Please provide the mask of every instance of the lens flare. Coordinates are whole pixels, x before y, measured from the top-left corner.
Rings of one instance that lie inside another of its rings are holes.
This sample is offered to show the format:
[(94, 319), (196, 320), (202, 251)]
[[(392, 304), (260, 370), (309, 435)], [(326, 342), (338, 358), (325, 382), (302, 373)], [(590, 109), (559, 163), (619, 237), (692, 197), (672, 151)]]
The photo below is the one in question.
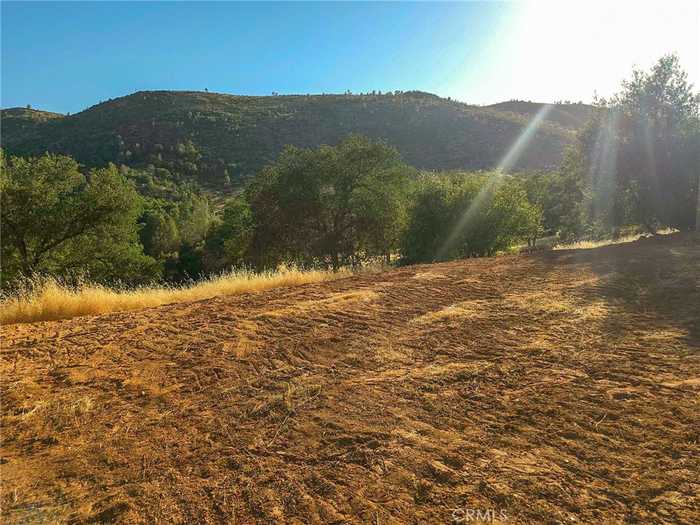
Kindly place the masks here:
[(526, 149), (543, 122), (552, 110), (554, 106), (551, 104), (544, 104), (534, 117), (528, 124), (518, 137), (496, 168), (498, 172), (510, 170)]
[(486, 181), (476, 196), (462, 215), (436, 255), (435, 260), (442, 260), (453, 248), (461, 235), (473, 219), (480, 212), (487, 201), (487, 197), (501, 184), (505, 172), (511, 168), (518, 160), (526, 149), (543, 122), (554, 106), (550, 104), (545, 104), (523, 130), (496, 167), (495, 171)]
[(603, 118), (604, 120), (598, 129), (591, 156), (591, 161), (588, 174), (590, 187), (594, 189), (592, 193), (594, 197), (590, 203), (589, 214), (594, 221), (610, 221), (615, 210), (614, 196), (617, 192), (617, 152), (618, 148), (617, 135), (620, 117), (620, 112), (612, 108)]
[(645, 107), (643, 109), (645, 114), (650, 115), (642, 122), (644, 137), (644, 146), (646, 161), (646, 182), (649, 186), (650, 190), (646, 195), (650, 195), (651, 202), (645, 204), (654, 210), (661, 213), (664, 218), (668, 219), (670, 210), (667, 209), (668, 200), (665, 197), (664, 193), (668, 190), (668, 186), (664, 187), (659, 183), (655, 145), (660, 141), (656, 137), (655, 127), (657, 124), (653, 115), (656, 113), (653, 108)]

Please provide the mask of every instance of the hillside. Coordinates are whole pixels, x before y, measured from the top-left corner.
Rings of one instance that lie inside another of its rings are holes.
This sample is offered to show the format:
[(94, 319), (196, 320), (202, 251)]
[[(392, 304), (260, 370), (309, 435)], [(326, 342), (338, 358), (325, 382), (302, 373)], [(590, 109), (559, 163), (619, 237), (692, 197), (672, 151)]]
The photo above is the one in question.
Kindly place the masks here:
[(2, 393), (2, 522), (9, 523), (449, 523), (471, 510), (492, 511), (506, 523), (696, 523), (700, 522), (698, 404), (700, 388), (699, 239), (690, 236), (674, 235), (596, 249), (461, 261), (405, 268), (322, 283), (66, 321), (4, 327), (0, 369)]
[[(556, 103), (547, 115), (547, 120), (569, 129), (574, 130), (578, 130), (587, 123), (595, 110), (593, 106), (581, 103)], [(542, 110), (546, 104), (515, 100), (494, 104), (486, 107), (499, 112), (507, 112), (528, 117), (532, 117)]]
[(65, 116), (61, 114), (26, 108), (11, 108), (0, 111), (0, 136), (4, 145), (8, 136), (11, 142), (20, 142), (34, 135), (37, 129), (41, 124), (51, 120), (60, 119)]
[[(336, 144), (351, 132), (385, 140), (398, 148), (407, 162), (419, 168), (434, 169), (483, 169), (495, 167), (518, 137), (532, 116), (467, 105), (420, 92), (410, 92), (394, 95), (334, 95), (250, 97), (197, 92), (154, 91), (137, 93), (105, 102), (73, 115), (54, 118), (37, 118), (38, 112), (14, 109), (2, 111), (3, 127), (2, 146), (12, 154), (38, 154), (47, 150), (70, 154), (87, 165), (98, 165), (109, 161), (134, 166), (153, 165), (211, 185), (224, 185), (228, 177), (233, 183), (254, 173), (276, 156), (284, 145), (311, 147), (324, 143)], [(549, 121), (539, 130), (516, 165), (515, 169), (550, 168), (558, 165), (565, 145), (572, 139), (572, 130)]]

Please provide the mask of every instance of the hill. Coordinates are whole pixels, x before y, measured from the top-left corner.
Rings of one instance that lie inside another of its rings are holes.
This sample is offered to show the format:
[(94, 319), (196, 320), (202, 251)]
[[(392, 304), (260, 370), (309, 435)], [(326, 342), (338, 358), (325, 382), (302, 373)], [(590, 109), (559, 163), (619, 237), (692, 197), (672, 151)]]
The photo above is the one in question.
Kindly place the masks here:
[[(532, 116), (467, 105), (420, 92), (380, 95), (315, 95), (251, 97), (197, 92), (154, 91), (137, 93), (102, 103), (74, 115), (40, 118), (44, 113), (15, 109), (2, 111), (3, 128), (2, 145), (10, 154), (38, 154), (48, 151), (67, 153), (89, 166), (109, 162), (122, 163), (136, 167), (150, 165), (212, 185), (224, 186), (229, 179), (234, 183), (254, 173), (278, 154), (282, 147), (288, 144), (304, 147), (338, 143), (351, 132), (385, 140), (398, 148), (407, 162), (419, 168), (434, 169), (488, 169), (498, 165)], [(572, 140), (572, 130), (549, 120), (537, 132), (516, 165), (516, 169), (551, 168), (558, 165), (565, 145)]]
[[(587, 104), (579, 103), (555, 103), (547, 116), (547, 120), (572, 130), (577, 130), (587, 123), (595, 110), (595, 107)], [(532, 117), (542, 110), (546, 104), (514, 100), (485, 106), (499, 112), (507, 112), (528, 117)]]
[(27, 108), (11, 108), (0, 111), (0, 118), (2, 143), (4, 146), (7, 136), (10, 142), (21, 142), (34, 135), (36, 129), (49, 120), (61, 119), (65, 116), (61, 114)]
[(448, 523), (470, 512), (491, 510), (508, 523), (697, 523), (700, 518), (698, 409), (700, 328), (698, 324), (700, 245), (697, 237), (673, 235), (597, 249), (471, 260), (412, 267), (329, 282), (73, 320), (4, 327), (0, 369), (2, 393), (2, 522), (8, 523)]

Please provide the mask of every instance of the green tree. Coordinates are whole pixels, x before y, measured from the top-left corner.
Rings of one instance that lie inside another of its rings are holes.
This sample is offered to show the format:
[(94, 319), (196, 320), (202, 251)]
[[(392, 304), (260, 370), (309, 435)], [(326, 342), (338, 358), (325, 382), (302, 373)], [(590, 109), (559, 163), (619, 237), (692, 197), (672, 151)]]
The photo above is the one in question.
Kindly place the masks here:
[(233, 266), (240, 266), (246, 263), (249, 253), (249, 248), (254, 232), (254, 224), (251, 210), (246, 200), (242, 195), (227, 201), (224, 207), (221, 220), (212, 227), (206, 239), (204, 249), (204, 260), (205, 268), (210, 271), (216, 271)]
[(140, 232), (140, 238), (146, 254), (158, 259), (173, 253), (177, 252), (180, 246), (180, 235), (174, 219), (166, 212), (161, 209), (154, 209), (146, 211), (142, 217), (142, 226)]
[(11, 282), (20, 275), (43, 273), (61, 276), (73, 271), (83, 272), (92, 279), (102, 281), (120, 279), (130, 281), (149, 280), (158, 275), (159, 267), (151, 257), (145, 256), (138, 238), (137, 219), (141, 211), (141, 198), (113, 165), (81, 174), (78, 164), (70, 157), (46, 154), (36, 158), (3, 157), (0, 182), (3, 271), (5, 283)]
[(255, 235), (250, 249), (261, 265), (271, 265), (284, 260), (295, 260), (303, 264), (318, 264), (338, 269), (341, 265), (356, 262), (362, 258), (381, 255), (385, 257), (397, 247), (398, 235), (404, 216), (405, 201), (403, 197), (411, 171), (401, 160), (396, 150), (380, 142), (373, 142), (361, 136), (351, 136), (336, 147), (322, 146), (314, 150), (287, 147), (273, 164), (264, 169), (253, 181), (247, 193), (255, 223)]
[(193, 191), (187, 191), (180, 199), (177, 204), (176, 217), (177, 225), (180, 233), (181, 243), (194, 246), (201, 242), (207, 236), (212, 219), (212, 213), (210, 209), (209, 202), (205, 196)]
[(694, 93), (676, 55), (668, 55), (661, 58), (648, 72), (635, 70), (630, 80), (623, 82), (621, 91), (608, 101), (601, 101), (601, 110), (579, 135), (577, 147), (567, 155), (566, 174), (579, 179), (583, 195), (582, 204), (579, 214), (586, 226), (580, 230), (586, 233), (614, 230), (627, 224), (638, 224), (653, 232), (659, 227), (668, 226), (686, 230), (695, 226), (697, 216), (700, 155), (700, 95)]
[(408, 214), (409, 196), (413, 178), (408, 176), (410, 172), (404, 165), (398, 164), (393, 169), (379, 170), (375, 171), (365, 178), (353, 192), (353, 201), (351, 205), (355, 212), (357, 221), (358, 247), (360, 252), (368, 257), (377, 256), (382, 256), (387, 264), (391, 262), (391, 253), (398, 249), (401, 236), (407, 224)]
[(402, 252), (405, 262), (414, 263), (467, 257), (490, 256), (537, 235), (541, 222), (541, 210), (528, 201), (526, 193), (520, 182), (498, 173), (484, 175), (462, 174), (430, 174), (423, 177), (411, 210), (408, 226), (402, 240)]
[[(540, 226), (536, 232), (537, 236), (551, 236), (570, 237), (575, 235), (580, 224), (580, 219), (576, 214), (581, 211), (578, 205), (584, 198), (577, 178), (564, 175), (571, 172), (570, 164), (562, 166), (559, 171), (526, 172), (516, 176), (526, 193), (528, 201), (539, 209), (542, 215)], [(576, 160), (576, 156), (567, 156), (567, 161), (572, 164)], [(528, 242), (532, 246), (537, 241), (535, 236)]]
[(405, 262), (412, 263), (434, 261), (442, 248), (453, 223), (453, 204), (457, 197), (457, 194), (467, 190), (459, 185), (454, 177), (434, 174), (422, 174), (417, 189), (413, 196), (409, 212), (408, 225), (401, 239), (401, 253)]

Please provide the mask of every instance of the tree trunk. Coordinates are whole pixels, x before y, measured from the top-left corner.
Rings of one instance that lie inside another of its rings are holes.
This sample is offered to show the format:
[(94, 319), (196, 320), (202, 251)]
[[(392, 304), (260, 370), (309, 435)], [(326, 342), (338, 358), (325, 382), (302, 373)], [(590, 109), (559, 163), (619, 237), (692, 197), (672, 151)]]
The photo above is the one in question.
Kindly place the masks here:
[(30, 263), (30, 257), (23, 237), (19, 242), (19, 248), (21, 264), (23, 272), (25, 277), (31, 275), (32, 271), (32, 266)]
[(338, 252), (334, 251), (331, 256), (332, 260), (332, 268), (335, 273), (339, 270), (339, 257)]

